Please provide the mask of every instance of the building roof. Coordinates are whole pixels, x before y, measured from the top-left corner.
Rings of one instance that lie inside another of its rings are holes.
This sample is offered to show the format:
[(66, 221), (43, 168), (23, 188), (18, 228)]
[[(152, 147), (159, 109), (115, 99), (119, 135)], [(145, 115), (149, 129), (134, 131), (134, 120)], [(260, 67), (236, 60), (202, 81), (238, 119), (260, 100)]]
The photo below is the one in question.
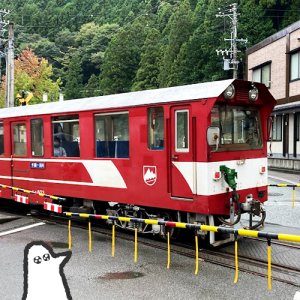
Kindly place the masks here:
[(111, 95), (79, 99), (57, 102), (53, 102), (41, 104), (0, 109), (0, 118), (16, 117), (21, 116), (30, 116), (48, 114), (73, 112), (95, 110), (109, 109), (126, 107), (139, 106), (147, 104), (155, 104), (207, 98), (219, 97), (227, 87), (235, 80), (230, 79), (228, 80), (210, 82), (174, 87), (142, 91)]
[(296, 22), (278, 32), (272, 35), (260, 42), (254, 45), (246, 50), (247, 54), (248, 55), (270, 44), (284, 37), (288, 34), (300, 28), (300, 20)]
[(300, 101), (295, 101), (297, 102), (285, 103), (287, 104), (276, 105), (273, 111), (273, 113), (290, 113), (299, 112), (300, 110)]

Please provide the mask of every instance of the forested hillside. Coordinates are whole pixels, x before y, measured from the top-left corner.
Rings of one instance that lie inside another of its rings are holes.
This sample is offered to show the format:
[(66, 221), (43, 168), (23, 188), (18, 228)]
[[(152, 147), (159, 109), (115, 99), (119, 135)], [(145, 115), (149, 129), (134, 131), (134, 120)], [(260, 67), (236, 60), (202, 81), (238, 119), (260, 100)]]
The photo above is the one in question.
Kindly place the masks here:
[[(219, 48), (230, 48), (229, 44), (225, 44), (224, 37), (230, 38), (230, 18), (215, 18), (219, 8), (223, 10), (234, 1), (222, 0), (25, 0), (2, 1), (0, 8), (12, 10), (8, 19), (15, 23), (15, 36), (16, 56), (21, 55), (22, 51), (31, 48), (38, 57), (47, 59), (49, 63), (48, 77), (63, 90), (67, 99), (178, 85), (232, 77), (231, 71), (223, 71), (223, 61), (221, 56), (217, 56), (215, 50)], [(238, 5), (239, 18), (238, 37), (248, 39), (247, 48), (284, 27), (300, 19), (300, 0), (239, 0)], [(246, 46), (240, 45), (240, 57), (242, 60)], [(241, 63), (239, 77), (243, 77), (243, 63)], [(41, 101), (41, 94), (35, 96), (35, 102)], [(17, 89), (22, 88), (24, 77), (22, 83), (18, 82)], [(53, 91), (58, 89), (52, 86)]]

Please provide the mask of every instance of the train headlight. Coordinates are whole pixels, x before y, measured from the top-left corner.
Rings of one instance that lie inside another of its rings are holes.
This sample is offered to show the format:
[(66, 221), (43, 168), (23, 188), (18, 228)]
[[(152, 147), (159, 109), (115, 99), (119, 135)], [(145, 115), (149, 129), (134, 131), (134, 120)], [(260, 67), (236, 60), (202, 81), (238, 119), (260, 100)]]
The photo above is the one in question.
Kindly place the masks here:
[(230, 100), (234, 98), (235, 94), (235, 88), (233, 84), (231, 84), (225, 89), (224, 93), (224, 97), (226, 100)]
[(249, 100), (253, 102), (257, 100), (258, 98), (258, 89), (254, 86), (256, 85), (252, 85), (252, 87), (249, 91)]

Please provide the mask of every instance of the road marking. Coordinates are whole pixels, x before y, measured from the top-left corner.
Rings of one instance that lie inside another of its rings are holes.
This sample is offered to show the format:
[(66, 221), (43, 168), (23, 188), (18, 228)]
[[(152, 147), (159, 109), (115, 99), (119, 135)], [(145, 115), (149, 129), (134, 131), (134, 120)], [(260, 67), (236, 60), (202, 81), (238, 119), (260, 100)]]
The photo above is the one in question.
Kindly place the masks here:
[(0, 237), (3, 236), (15, 233), (29, 229), (42, 225), (46, 225), (45, 224), (44, 222), (39, 222), (41, 223), (37, 223), (29, 225), (14, 229), (3, 232), (0, 232)]
[(283, 178), (271, 175), (268, 175), (268, 177), (276, 180), (286, 182), (290, 184), (297, 185), (295, 184), (299, 184), (299, 182), (289, 181), (291, 180), (283, 179)]

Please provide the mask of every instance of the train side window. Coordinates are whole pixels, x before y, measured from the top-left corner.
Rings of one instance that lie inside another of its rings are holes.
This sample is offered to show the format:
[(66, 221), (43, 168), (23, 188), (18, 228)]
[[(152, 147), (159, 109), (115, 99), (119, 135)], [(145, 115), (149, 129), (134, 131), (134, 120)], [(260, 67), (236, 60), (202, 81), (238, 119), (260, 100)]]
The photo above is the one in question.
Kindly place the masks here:
[(148, 148), (151, 150), (160, 150), (164, 149), (164, 111), (162, 107), (156, 107), (154, 108), (149, 108), (148, 111)]
[(41, 119), (32, 119), (31, 122), (31, 148), (32, 156), (43, 156), (44, 154), (44, 143), (43, 124), (43, 120)]
[(16, 124), (13, 124), (13, 131), (14, 151), (14, 155), (22, 156), (26, 156), (27, 154), (27, 145), (26, 128), (26, 124), (24, 123), (20, 123)]
[(0, 122), (0, 155), (4, 153), (4, 131), (3, 124), (4, 123)]
[(176, 152), (188, 152), (189, 150), (189, 133), (188, 118), (189, 120), (188, 110), (177, 110), (175, 114), (175, 120), (176, 124), (175, 128), (176, 132), (175, 131), (176, 137)]
[(96, 157), (103, 158), (129, 158), (129, 134), (128, 115), (128, 111), (123, 113), (118, 113), (102, 114), (96, 115), (94, 120), (95, 124), (95, 141)]
[(69, 115), (67, 116), (61, 116), (52, 118), (53, 148), (53, 156), (61, 157), (65, 156), (70, 157), (80, 157), (80, 140), (79, 119), (79, 115)]

